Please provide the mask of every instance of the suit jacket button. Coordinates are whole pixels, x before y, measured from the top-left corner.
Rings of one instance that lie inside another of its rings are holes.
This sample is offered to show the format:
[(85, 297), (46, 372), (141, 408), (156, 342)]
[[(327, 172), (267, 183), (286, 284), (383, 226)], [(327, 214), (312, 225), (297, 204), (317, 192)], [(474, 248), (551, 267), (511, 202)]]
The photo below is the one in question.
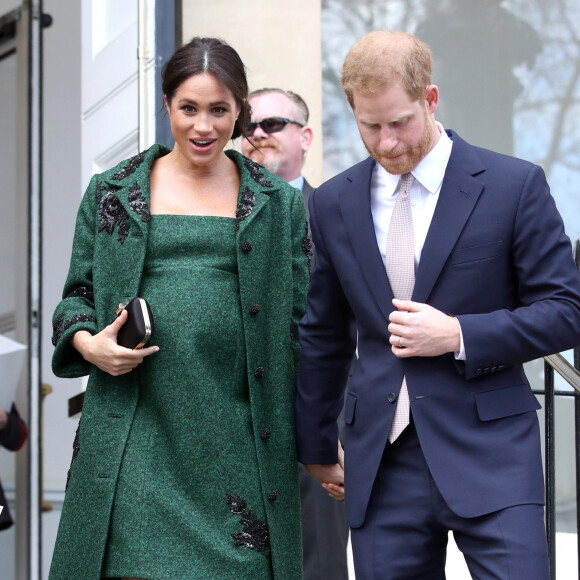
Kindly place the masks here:
[(264, 376), (265, 372), (264, 368), (261, 366), (260, 366), (255, 370), (254, 375), (257, 378), (261, 378)]
[(483, 370), (480, 368), (478, 368), (475, 372), (476, 375), (479, 376), (483, 374)]
[(250, 309), (250, 313), (253, 315), (257, 315), (260, 311), (261, 309), (259, 304), (253, 304)]
[(389, 403), (394, 403), (396, 401), (397, 397), (395, 393), (391, 393), (388, 395), (388, 399)]
[(275, 490), (274, 490), (269, 494), (268, 499), (270, 503), (271, 501), (271, 503), (277, 500), (279, 496), (278, 492)]
[(499, 369), (495, 366), (490, 369), (491, 371), (491, 373), (496, 373), (498, 370)]
[(267, 428), (264, 428), (261, 434), (261, 439), (265, 441), (269, 439), (271, 435), (271, 430)]
[(497, 368), (498, 371), (500, 371), (504, 370), (505, 366), (504, 368), (504, 365), (499, 365)]
[(253, 246), (251, 242), (247, 240), (243, 242), (242, 247), (242, 251), (245, 253), (252, 251)]

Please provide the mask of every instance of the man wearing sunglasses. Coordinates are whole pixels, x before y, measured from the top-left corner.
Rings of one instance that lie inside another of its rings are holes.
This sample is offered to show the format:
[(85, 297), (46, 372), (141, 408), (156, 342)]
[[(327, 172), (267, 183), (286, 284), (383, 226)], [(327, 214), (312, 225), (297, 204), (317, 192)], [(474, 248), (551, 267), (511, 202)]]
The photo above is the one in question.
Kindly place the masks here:
[[(244, 138), (242, 142), (242, 153), (262, 165), (302, 191), (307, 213), (309, 196), (313, 189), (302, 174), (303, 159), (312, 142), (312, 129), (308, 126), (309, 110), (303, 99), (295, 93), (275, 88), (266, 88), (251, 92), (249, 100), (252, 111), (250, 125), (246, 133), (253, 143)], [(348, 530), (345, 520), (344, 504), (331, 499), (314, 478), (313, 479), (300, 464), (300, 486), (302, 510), (303, 554), (303, 580), (348, 580), (346, 549), (348, 538)]]
[(300, 96), (295, 93), (275, 88), (266, 88), (251, 92), (249, 100), (252, 111), (252, 121), (246, 132), (252, 143), (242, 138), (242, 151), (244, 155), (259, 163), (303, 192), (305, 204), (307, 209), (308, 197), (312, 189), (302, 174), (304, 156), (311, 146), (313, 135), (312, 130), (308, 125), (309, 110), (306, 104)]

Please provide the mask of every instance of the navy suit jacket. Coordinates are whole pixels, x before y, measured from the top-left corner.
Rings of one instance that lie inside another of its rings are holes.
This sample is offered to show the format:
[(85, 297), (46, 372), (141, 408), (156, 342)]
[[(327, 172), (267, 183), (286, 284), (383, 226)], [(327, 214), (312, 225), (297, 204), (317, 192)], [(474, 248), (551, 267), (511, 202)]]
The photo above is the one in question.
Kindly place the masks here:
[(402, 377), (406, 376), (414, 420), (423, 451), (432, 474), (449, 507), (461, 517), (475, 517), (510, 506), (544, 501), (539, 429), (536, 412), (539, 406), (522, 369), (524, 362), (580, 344), (580, 280), (563, 225), (540, 166), (469, 145), (450, 130), (453, 147), (434, 214), (418, 266), (412, 299), (456, 316), (461, 324), (467, 361), (456, 361), (453, 355), (399, 359), (392, 355), (387, 328), (393, 296), (377, 244), (370, 206), (370, 182), (375, 160), (368, 158), (322, 185), (310, 195), (310, 221), (316, 252), (306, 314), (300, 325), (301, 362), (296, 415), (299, 458), (302, 463), (336, 463), (337, 417), (341, 408), (343, 391), (358, 336), (358, 363), (345, 397), (345, 482), (347, 523), (352, 527), (361, 527), (392, 421)]

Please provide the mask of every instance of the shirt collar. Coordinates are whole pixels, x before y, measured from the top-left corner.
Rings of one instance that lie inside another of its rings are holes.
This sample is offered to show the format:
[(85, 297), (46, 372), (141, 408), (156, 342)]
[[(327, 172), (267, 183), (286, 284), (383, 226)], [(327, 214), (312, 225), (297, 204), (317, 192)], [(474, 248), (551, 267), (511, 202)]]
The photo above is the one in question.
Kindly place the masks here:
[[(451, 152), (452, 146), (452, 141), (449, 137), (440, 123), (435, 122), (440, 131), (440, 137), (434, 147), (419, 163), (411, 172), (415, 178), (430, 194), (434, 194), (438, 192), (444, 177)], [(388, 173), (379, 163), (376, 163), (373, 174), (373, 182), (377, 185), (381, 186), (386, 194), (390, 197), (394, 195), (400, 180), (400, 176)]]
[(294, 187), (302, 191), (304, 183), (304, 177), (301, 173), (298, 177), (288, 182), (290, 186)]

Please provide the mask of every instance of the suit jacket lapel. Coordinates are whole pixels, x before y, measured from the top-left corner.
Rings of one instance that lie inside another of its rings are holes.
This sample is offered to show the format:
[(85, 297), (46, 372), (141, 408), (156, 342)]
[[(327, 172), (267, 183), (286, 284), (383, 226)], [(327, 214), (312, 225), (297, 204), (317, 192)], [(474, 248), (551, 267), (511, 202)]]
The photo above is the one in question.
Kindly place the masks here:
[(418, 302), (426, 303), (430, 293), (474, 208), (483, 189), (483, 183), (474, 176), (484, 171), (483, 165), (470, 146), (455, 134), (451, 133), (454, 143), (437, 204), (422, 252), (416, 275), (415, 285), (412, 299)]
[(350, 183), (341, 192), (341, 209), (346, 230), (355, 255), (365, 280), (373, 296), (386, 319), (392, 310), (392, 300), (393, 296), (384, 265), (377, 243), (370, 203), (370, 186), (374, 160), (370, 157), (360, 164), (347, 177)]

